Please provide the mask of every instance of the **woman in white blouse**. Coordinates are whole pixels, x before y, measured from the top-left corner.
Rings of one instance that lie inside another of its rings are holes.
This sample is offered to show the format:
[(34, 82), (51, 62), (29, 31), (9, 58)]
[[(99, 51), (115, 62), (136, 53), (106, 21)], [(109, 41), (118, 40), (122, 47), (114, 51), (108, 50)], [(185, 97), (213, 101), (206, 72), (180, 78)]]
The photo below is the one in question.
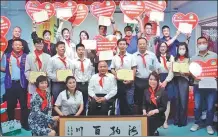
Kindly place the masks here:
[(66, 79), (66, 90), (62, 91), (59, 95), (55, 103), (55, 108), (54, 106), (55, 111), (60, 115), (58, 116), (67, 116), (71, 115), (75, 116), (79, 116), (82, 112), (84, 108), (83, 100), (83, 96), (81, 92), (77, 90), (76, 85), (76, 79), (72, 76), (68, 76)]
[(162, 42), (158, 45), (156, 53), (158, 61), (160, 62), (160, 66), (161, 66), (159, 70), (160, 76), (161, 87), (166, 89), (168, 97), (167, 110), (166, 108), (165, 114), (166, 118), (163, 126), (164, 128), (168, 128), (168, 124), (167, 123), (170, 111), (170, 103), (173, 98), (175, 98), (174, 83), (174, 81), (172, 80), (174, 76), (172, 70), (172, 62), (174, 61), (174, 57), (173, 56), (169, 54), (168, 50), (168, 46), (166, 42)]

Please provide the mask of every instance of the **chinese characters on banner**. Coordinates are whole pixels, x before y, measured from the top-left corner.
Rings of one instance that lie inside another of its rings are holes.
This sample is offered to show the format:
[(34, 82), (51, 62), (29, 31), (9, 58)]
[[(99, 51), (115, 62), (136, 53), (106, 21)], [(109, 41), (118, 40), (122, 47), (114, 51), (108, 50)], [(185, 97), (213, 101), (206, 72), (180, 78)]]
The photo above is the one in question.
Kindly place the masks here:
[(140, 119), (139, 121), (89, 121), (66, 121), (65, 124), (65, 136), (142, 136), (142, 127)]

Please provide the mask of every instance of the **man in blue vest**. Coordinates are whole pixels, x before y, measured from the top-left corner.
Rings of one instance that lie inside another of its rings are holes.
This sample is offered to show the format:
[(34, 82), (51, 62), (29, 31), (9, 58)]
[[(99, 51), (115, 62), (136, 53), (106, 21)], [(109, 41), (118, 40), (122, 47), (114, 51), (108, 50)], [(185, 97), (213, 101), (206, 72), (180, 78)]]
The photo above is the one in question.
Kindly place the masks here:
[(7, 109), (8, 119), (10, 120), (14, 120), (15, 118), (15, 110), (17, 102), (17, 100), (19, 100), (21, 111), (21, 123), (22, 127), (26, 130), (29, 130), (28, 121), (28, 117), (27, 98), (27, 85), (28, 83), (24, 73), (25, 69), (26, 56), (27, 54), (23, 52), (23, 48), (22, 41), (21, 39), (15, 39), (13, 40), (12, 49), (13, 49), (12, 52), (5, 54), (6, 56), (6, 64), (5, 73), (6, 71), (5, 80), (6, 97), (7, 103)]

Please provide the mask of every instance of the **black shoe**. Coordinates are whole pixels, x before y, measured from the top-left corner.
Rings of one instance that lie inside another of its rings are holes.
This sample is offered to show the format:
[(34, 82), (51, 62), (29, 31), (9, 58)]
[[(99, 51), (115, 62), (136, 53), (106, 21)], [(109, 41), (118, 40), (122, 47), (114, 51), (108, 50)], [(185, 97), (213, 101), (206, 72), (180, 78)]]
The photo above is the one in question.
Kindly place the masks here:
[(159, 132), (156, 130), (154, 134), (154, 136), (159, 136)]
[(28, 126), (21, 127), (27, 131), (30, 131), (31, 130), (29, 126)]

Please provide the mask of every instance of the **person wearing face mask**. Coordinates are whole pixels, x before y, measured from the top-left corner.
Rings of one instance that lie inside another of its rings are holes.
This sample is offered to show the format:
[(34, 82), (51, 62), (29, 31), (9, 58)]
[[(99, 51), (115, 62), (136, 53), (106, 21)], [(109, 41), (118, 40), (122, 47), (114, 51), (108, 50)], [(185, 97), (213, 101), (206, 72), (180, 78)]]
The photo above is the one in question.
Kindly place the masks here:
[(52, 83), (51, 91), (53, 96), (54, 102), (55, 102), (60, 92), (64, 90), (65, 89), (65, 85), (64, 81), (58, 81), (57, 76), (57, 74), (56, 76), (58, 70), (73, 70), (73, 65), (72, 60), (68, 59), (70, 58), (65, 55), (65, 47), (66, 47), (64, 42), (60, 41), (56, 43), (56, 46), (57, 54), (49, 59), (46, 71), (49, 79), (51, 79)]
[(138, 106), (137, 114), (142, 114), (142, 112), (143, 96), (144, 90), (148, 88), (148, 78), (149, 74), (153, 71), (158, 71), (159, 67), (160, 69), (160, 64), (157, 59), (156, 55), (152, 52), (147, 50), (148, 42), (145, 37), (142, 37), (138, 39), (138, 51), (135, 53), (133, 55), (137, 65), (136, 70), (136, 75), (134, 83), (135, 88), (134, 95), (134, 101), (137, 106)]
[(161, 82), (160, 86), (166, 90), (168, 95), (168, 99), (167, 108), (165, 112), (166, 119), (164, 123), (163, 128), (168, 128), (168, 124), (167, 123), (170, 112), (170, 110), (171, 100), (175, 97), (174, 86), (174, 81), (172, 80), (174, 75), (173, 74), (172, 68), (172, 64), (174, 60), (174, 58), (168, 51), (168, 46), (166, 42), (161, 42), (163, 43), (159, 43), (156, 53), (158, 61), (160, 62), (160, 67), (159, 71), (160, 75), (160, 82)]
[(84, 108), (83, 97), (82, 93), (77, 89), (77, 84), (76, 79), (72, 76), (68, 76), (66, 79), (66, 89), (59, 94), (57, 100), (56, 100), (54, 109), (58, 114), (60, 116), (79, 116), (81, 115)]
[[(117, 40), (122, 39), (122, 33), (121, 32), (116, 30), (113, 34), (114, 35), (115, 35)], [(116, 47), (116, 54), (119, 53), (119, 49), (120, 48)]]
[[(51, 56), (52, 56), (56, 55), (56, 51), (55, 44), (51, 42), (51, 31), (47, 30), (44, 30), (42, 35), (43, 37), (43, 43), (44, 47), (43, 48), (43, 52), (49, 54)], [(36, 24), (37, 23), (33, 22), (33, 31), (31, 35), (32, 39), (34, 40), (39, 38), (36, 32)]]
[[(165, 41), (167, 43), (169, 50), (170, 54), (174, 56), (175, 58), (177, 50), (179, 43), (179, 41), (177, 39), (180, 34), (180, 31), (176, 31), (176, 33), (174, 37), (171, 37), (170, 34), (170, 30), (169, 26), (165, 25), (162, 27), (162, 30), (163, 38), (160, 39), (160, 41)], [(191, 36), (190, 34), (186, 34), (186, 43), (188, 44), (191, 37)]]
[[(189, 90), (189, 77), (190, 73), (189, 72), (185, 73), (179, 72), (174, 72), (174, 77), (176, 96), (176, 113), (174, 121), (174, 125), (176, 125), (180, 127), (188, 125), (187, 124), (187, 112), (188, 108)], [(188, 46), (185, 42), (182, 42), (178, 44), (177, 54), (175, 58), (175, 62), (180, 63), (190, 63), (189, 55)]]
[[(48, 64), (48, 60), (49, 60), (51, 56), (50, 55), (43, 52), (43, 47), (44, 47), (43, 43), (43, 39), (39, 38), (34, 39), (33, 41), (35, 48), (34, 52), (28, 55), (26, 59), (25, 68), (25, 74), (26, 78), (30, 78), (29, 77), (31, 71), (40, 72), (46, 72), (47, 64)], [(30, 83), (29, 81), (28, 90), (30, 94), (33, 94), (33, 91), (34, 93), (36, 88), (34, 83)]]
[[(202, 105), (204, 97), (206, 100), (207, 109), (206, 122), (206, 126), (208, 134), (212, 135), (214, 132), (213, 127), (212, 129), (213, 123), (214, 113), (216, 100), (217, 98), (217, 89), (211, 88), (204, 88), (206, 89), (199, 88), (199, 81), (203, 79), (198, 79), (194, 76), (192, 77), (195, 77), (194, 86), (194, 92), (195, 110), (195, 125), (194, 123), (190, 130), (192, 131), (196, 131), (199, 129), (200, 129), (201, 120), (201, 116), (204, 104), (203, 106), (203, 103)], [(197, 39), (197, 47), (199, 51), (197, 55), (196, 55), (191, 58), (191, 62), (197, 61), (201, 61), (205, 62), (211, 59), (217, 59), (217, 54), (208, 50), (208, 42), (207, 38), (202, 36)]]
[(28, 45), (28, 43), (24, 40), (19, 37), (21, 37), (21, 33), (22, 31), (20, 27), (18, 26), (16, 26), (13, 30), (12, 32), (13, 38), (8, 41), (8, 45), (4, 53), (11, 53), (13, 49), (12, 47), (13, 45), (13, 40), (16, 39), (20, 39), (22, 42), (23, 48), (23, 52), (27, 54), (30, 52)]
[(65, 43), (65, 47), (66, 51), (65, 52), (65, 56), (66, 56), (71, 60), (75, 59), (77, 56), (76, 50), (76, 46), (72, 39), (71, 38), (72, 36), (70, 35), (73, 35), (73, 29), (72, 27), (70, 32), (68, 28), (63, 28), (62, 30), (63, 23), (64, 25), (64, 20), (62, 19), (60, 19), (60, 24), (56, 34), (56, 39), (57, 43), (59, 41), (63, 41)]
[(155, 49), (156, 42), (157, 42), (160, 36), (160, 31), (159, 22), (155, 22), (157, 23), (157, 29), (156, 36), (153, 36), (152, 33), (152, 24), (150, 23), (146, 23), (144, 26), (144, 35), (145, 37), (148, 41), (148, 50), (154, 53), (156, 52)]

